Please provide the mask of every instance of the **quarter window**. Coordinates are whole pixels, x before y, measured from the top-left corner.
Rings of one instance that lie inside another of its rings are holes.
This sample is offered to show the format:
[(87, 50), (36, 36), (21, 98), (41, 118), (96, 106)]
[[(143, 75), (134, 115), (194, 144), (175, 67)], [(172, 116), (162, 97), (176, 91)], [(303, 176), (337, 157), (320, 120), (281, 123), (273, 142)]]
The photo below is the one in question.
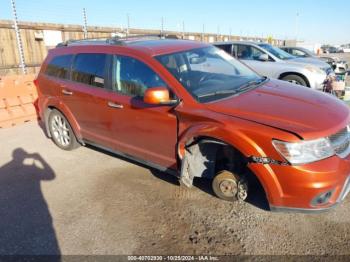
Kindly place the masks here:
[(113, 73), (112, 90), (130, 96), (143, 97), (145, 90), (152, 87), (165, 87), (166, 85), (162, 79), (149, 67), (145, 64), (133, 58), (124, 56), (114, 56), (113, 63)]
[(78, 54), (74, 60), (72, 72), (72, 80), (81, 83), (97, 87), (104, 88), (107, 77), (107, 59), (108, 55), (104, 54)]
[(72, 58), (74, 56), (70, 55), (64, 55), (62, 56), (58, 56), (53, 58), (49, 63), (45, 71), (46, 74), (50, 76), (56, 77), (64, 79), (69, 79), (70, 77), (70, 70)]

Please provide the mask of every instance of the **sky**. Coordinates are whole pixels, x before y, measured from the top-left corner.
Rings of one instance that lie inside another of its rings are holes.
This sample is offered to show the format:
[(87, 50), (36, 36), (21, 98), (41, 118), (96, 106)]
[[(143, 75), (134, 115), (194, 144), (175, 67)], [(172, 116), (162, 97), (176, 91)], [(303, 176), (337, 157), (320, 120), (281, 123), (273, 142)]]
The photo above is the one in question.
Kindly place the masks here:
[[(69, 24), (83, 24), (82, 9), (86, 8), (88, 25), (98, 25), (120, 27), (126, 28), (128, 14), (130, 18), (130, 28), (161, 29), (161, 22), (163, 16), (165, 30), (175, 30), (182, 31), (182, 24), (185, 23), (185, 32), (202, 32), (204, 24), (205, 33), (214, 33), (229, 34), (230, 30), (235, 35), (266, 37), (270, 36), (281, 39), (296, 39), (310, 43), (334, 44), (336, 45), (350, 43), (350, 0), (344, 0), (331, 1), (327, 0), (284, 0), (243, 0), (173, 0), (169, 1), (163, 0), (105, 0), (101, 1), (73, 0), (47, 1), (41, 0), (15, 0), (19, 21), (49, 22)], [(13, 19), (11, 7), (11, 0), (0, 0), (0, 19)]]

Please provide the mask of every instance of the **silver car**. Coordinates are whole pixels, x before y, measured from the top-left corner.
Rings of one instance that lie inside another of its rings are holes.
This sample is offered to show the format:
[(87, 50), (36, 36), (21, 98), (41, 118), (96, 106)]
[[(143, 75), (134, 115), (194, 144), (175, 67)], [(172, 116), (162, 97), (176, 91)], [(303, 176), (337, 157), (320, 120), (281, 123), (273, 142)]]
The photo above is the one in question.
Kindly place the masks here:
[(281, 49), (291, 54), (292, 55), (297, 57), (310, 58), (318, 60), (322, 60), (327, 63), (333, 68), (335, 73), (338, 74), (344, 74), (348, 71), (349, 67), (347, 62), (345, 60), (341, 60), (337, 57), (322, 56), (318, 56), (313, 52), (305, 48), (301, 47), (281, 47)]
[(278, 48), (266, 43), (258, 43), (237, 41), (239, 42), (227, 42), (215, 43), (214, 45), (222, 49), (233, 56), (237, 58), (261, 75), (287, 81), (304, 86), (319, 90), (323, 90), (325, 85), (329, 78), (334, 73), (330, 65), (322, 61), (313, 59), (303, 58), (297, 58)]

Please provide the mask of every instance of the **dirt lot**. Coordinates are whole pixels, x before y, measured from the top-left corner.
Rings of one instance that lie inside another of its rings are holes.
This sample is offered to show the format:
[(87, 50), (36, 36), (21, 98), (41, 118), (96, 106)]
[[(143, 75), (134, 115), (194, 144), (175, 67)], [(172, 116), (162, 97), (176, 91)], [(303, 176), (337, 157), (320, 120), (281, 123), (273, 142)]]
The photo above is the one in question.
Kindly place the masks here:
[(212, 196), (210, 188), (206, 182), (197, 183), (193, 190), (184, 190), (178, 187), (176, 180), (169, 176), (123, 160), (90, 148), (82, 147), (73, 152), (64, 152), (59, 149), (46, 137), (36, 123), (31, 123), (9, 129), (0, 130), (1, 149), (0, 158), (0, 254), (163, 254), (181, 255), (191, 254), (350, 254), (350, 198), (331, 212), (319, 214), (296, 214), (274, 213), (264, 210), (265, 204), (263, 199), (257, 198), (248, 203), (232, 203), (224, 202)]

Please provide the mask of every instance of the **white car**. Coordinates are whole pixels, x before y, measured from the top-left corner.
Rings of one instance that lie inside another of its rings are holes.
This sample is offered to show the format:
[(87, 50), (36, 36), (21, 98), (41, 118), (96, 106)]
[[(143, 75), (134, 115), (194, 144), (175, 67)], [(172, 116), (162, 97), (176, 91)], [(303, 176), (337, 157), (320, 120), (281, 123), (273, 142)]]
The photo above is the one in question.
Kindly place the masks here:
[(322, 61), (308, 58), (297, 58), (278, 48), (266, 43), (259, 43), (238, 41), (236, 42), (226, 42), (214, 43), (215, 46), (224, 50), (228, 53), (237, 58), (261, 75), (286, 81), (318, 90), (323, 90), (330, 76), (335, 74), (334, 73), (330, 65)]

